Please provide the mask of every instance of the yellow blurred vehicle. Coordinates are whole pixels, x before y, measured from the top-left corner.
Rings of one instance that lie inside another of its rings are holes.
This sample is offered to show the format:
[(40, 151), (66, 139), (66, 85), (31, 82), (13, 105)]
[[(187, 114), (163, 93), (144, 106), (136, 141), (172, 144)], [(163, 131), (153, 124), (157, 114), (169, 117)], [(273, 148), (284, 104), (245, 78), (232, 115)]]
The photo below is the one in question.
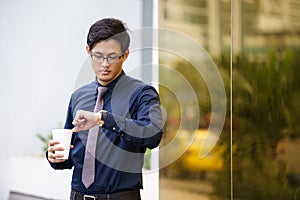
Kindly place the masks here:
[(204, 172), (207, 171), (220, 171), (223, 167), (224, 163), (223, 162), (223, 154), (225, 150), (224, 146), (212, 145), (216, 143), (219, 138), (214, 133), (210, 133), (206, 130), (200, 130), (196, 130), (194, 139), (192, 143), (180, 158), (181, 166), (182, 170), (191, 172), (200, 171)]
[(190, 132), (186, 130), (179, 130), (173, 140), (176, 145), (170, 153), (179, 155), (179, 151), (181, 156), (173, 163), (165, 169), (166, 176), (171, 177), (185, 176), (188, 174), (202, 173), (203, 176), (208, 172), (216, 172), (222, 170), (224, 164), (223, 155), (225, 151), (226, 146), (221, 146), (216, 143), (218, 139), (218, 135), (215, 134), (204, 129), (199, 129), (194, 132)]

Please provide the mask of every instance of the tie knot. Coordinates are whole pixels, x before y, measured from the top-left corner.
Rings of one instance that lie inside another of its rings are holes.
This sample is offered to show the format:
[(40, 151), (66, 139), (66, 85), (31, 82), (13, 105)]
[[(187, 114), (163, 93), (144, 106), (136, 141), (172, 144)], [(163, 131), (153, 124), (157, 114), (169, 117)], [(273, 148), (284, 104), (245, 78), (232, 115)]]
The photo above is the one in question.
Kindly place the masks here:
[(101, 97), (102, 97), (103, 94), (107, 91), (107, 87), (98, 87), (98, 96)]
[(105, 87), (98, 87), (98, 94), (95, 107), (94, 108), (94, 112), (99, 112), (102, 108), (103, 110), (103, 107), (104, 101), (102, 97), (103, 95), (107, 90), (107, 88)]

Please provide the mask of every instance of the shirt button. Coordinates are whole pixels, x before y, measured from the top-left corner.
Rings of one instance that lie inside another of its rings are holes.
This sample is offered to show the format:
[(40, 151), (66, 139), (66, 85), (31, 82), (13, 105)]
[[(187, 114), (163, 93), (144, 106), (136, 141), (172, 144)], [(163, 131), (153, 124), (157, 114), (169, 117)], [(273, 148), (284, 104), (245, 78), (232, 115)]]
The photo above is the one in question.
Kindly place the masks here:
[(116, 129), (114, 126), (113, 128), (112, 128), (114, 132)]

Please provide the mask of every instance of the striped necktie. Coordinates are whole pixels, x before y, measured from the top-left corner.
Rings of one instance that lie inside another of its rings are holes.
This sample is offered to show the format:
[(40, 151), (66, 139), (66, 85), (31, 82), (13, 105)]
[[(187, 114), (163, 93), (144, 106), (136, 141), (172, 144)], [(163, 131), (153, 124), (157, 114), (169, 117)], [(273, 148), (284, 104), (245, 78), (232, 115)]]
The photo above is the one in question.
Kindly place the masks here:
[[(95, 160), (96, 156), (95, 155), (96, 151), (97, 141), (99, 129), (99, 125), (96, 125), (89, 130), (86, 146), (85, 155), (83, 166), (82, 177), (82, 181), (86, 188), (87, 188), (94, 182), (95, 178)], [(103, 109), (103, 100), (102, 95), (107, 91), (107, 87), (98, 87), (98, 95), (96, 103), (94, 110), (94, 112), (98, 112)]]

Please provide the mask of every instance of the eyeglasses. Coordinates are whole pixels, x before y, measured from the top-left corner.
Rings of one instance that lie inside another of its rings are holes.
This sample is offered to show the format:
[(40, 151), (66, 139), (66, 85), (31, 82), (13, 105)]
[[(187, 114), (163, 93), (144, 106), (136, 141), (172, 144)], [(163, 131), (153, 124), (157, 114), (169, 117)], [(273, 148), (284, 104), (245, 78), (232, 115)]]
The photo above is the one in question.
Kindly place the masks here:
[(91, 57), (94, 62), (99, 63), (103, 63), (105, 59), (106, 59), (109, 64), (114, 64), (118, 62), (120, 58), (122, 58), (124, 54), (123, 54), (119, 56), (114, 56), (116, 55), (112, 56), (113, 55), (109, 56), (105, 56), (99, 55), (92, 53), (91, 52)]

